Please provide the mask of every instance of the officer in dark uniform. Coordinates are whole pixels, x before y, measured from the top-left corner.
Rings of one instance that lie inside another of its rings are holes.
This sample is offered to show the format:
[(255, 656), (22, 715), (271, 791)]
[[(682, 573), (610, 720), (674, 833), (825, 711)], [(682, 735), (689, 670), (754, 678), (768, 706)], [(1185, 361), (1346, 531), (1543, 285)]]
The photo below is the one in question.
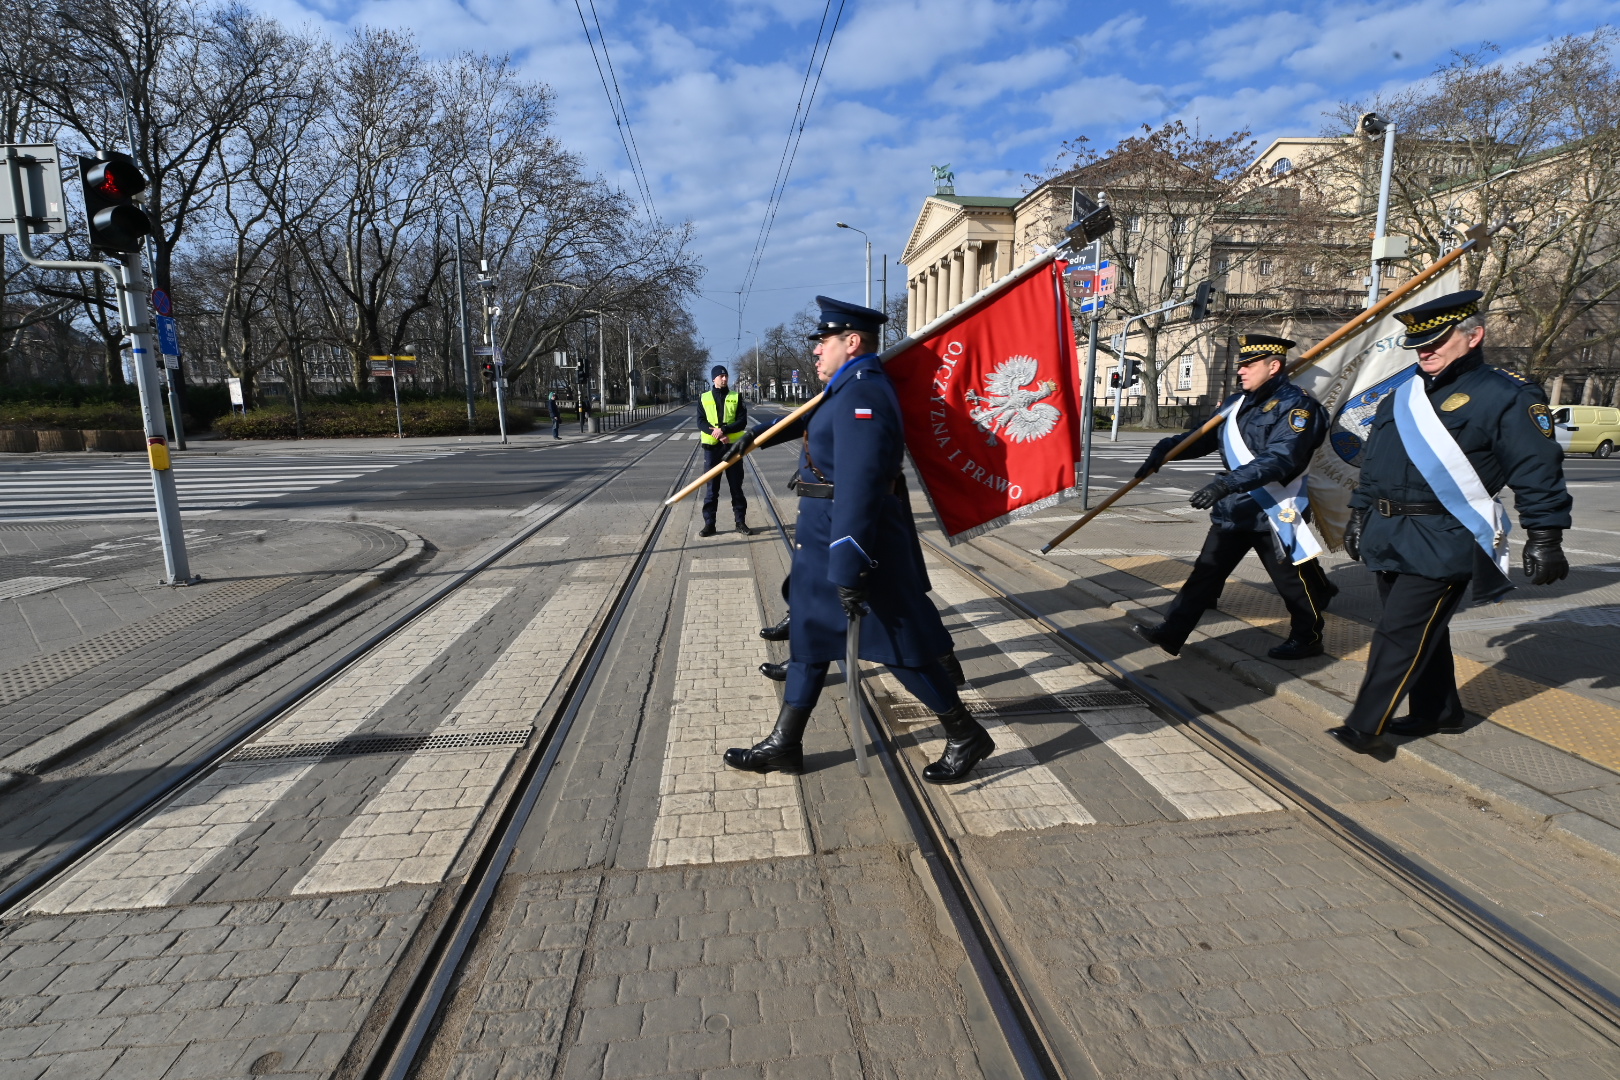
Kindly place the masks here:
[[(783, 704), (773, 732), (755, 747), (727, 749), (723, 760), (733, 768), (760, 772), (802, 769), (802, 736), (832, 660), (843, 660), (849, 616), (861, 613), (859, 656), (888, 666), (905, 688), (938, 715), (948, 738), (941, 758), (924, 769), (924, 779), (934, 783), (958, 782), (995, 749), (993, 740), (962, 704), (952, 679), (938, 658), (951, 651), (950, 637), (929, 597), (915, 528), (900, 480), (904, 445), (901, 415), (895, 392), (876, 355), (876, 335), (886, 316), (873, 309), (817, 296), (822, 315), (812, 338), (825, 397), (815, 411), (771, 440), (803, 439), (795, 490), (800, 502), (790, 586), (790, 653)], [(770, 425), (762, 425), (731, 450), (737, 457)]]
[[(711, 468), (722, 460), (732, 446), (742, 439), (747, 428), (747, 409), (740, 395), (728, 389), (729, 375), (724, 365), (715, 365), (711, 372), (713, 390), (700, 395), (697, 405), (700, 440), (704, 451), (706, 468)], [(752, 536), (752, 531), (746, 523), (747, 501), (743, 491), (743, 469), (733, 467), (722, 474), (728, 482), (736, 532)], [(698, 535), (706, 537), (715, 535), (721, 476), (716, 476), (707, 483), (702, 509), (704, 524)]]
[[(1497, 560), (1506, 555), (1507, 516), (1501, 508), (1494, 527), (1457, 498), (1470, 480), (1491, 497), (1511, 486), (1526, 539), (1521, 563), (1532, 584), (1549, 584), (1568, 575), (1561, 534), (1571, 525), (1571, 506), (1548, 404), (1540, 387), (1517, 375), (1485, 364), (1478, 290), (1451, 294), (1395, 315), (1407, 328), (1401, 346), (1417, 351), (1418, 364), (1385, 383), (1365, 439), (1359, 487), (1352, 496), (1345, 551), (1376, 573), (1383, 609), (1373, 637), (1363, 682), (1345, 725), (1329, 732), (1351, 749), (1385, 758), (1393, 754), (1383, 735), (1422, 736), (1461, 729), (1465, 718), (1456, 685), (1448, 625), (1471, 579), (1476, 601), (1496, 599), (1511, 588)], [(1404, 436), (1422, 404), (1444, 429), (1433, 429), (1413, 447)], [(1390, 721), (1403, 698), (1409, 699), (1409, 716), (1403, 723)], [(1484, 542), (1494, 542), (1494, 554), (1486, 555)], [(1441, 480), (1438, 493), (1428, 478)]]
[[(1178, 456), (1178, 460), (1202, 456), (1221, 448), (1228, 472), (1192, 494), (1190, 504), (1200, 509), (1213, 508), (1209, 533), (1190, 575), (1162, 623), (1137, 632), (1172, 655), (1177, 655), (1204, 612), (1216, 605), (1227, 578), (1250, 550), (1256, 551), (1291, 615), (1290, 637), (1268, 652), (1273, 658), (1294, 660), (1321, 655), (1325, 608), (1337, 589), (1328, 582), (1317, 557), (1296, 561), (1299, 552), (1284, 550), (1266, 510), (1249, 493), (1270, 485), (1287, 484), (1302, 475), (1327, 432), (1319, 403), (1285, 375), (1286, 353), (1296, 343), (1283, 338), (1254, 334), (1240, 336), (1238, 371), (1242, 391), (1222, 404), (1225, 410), (1237, 403), (1236, 415), (1222, 424), (1237, 424), (1237, 433), (1254, 456), (1246, 465), (1231, 460), (1223, 443), (1224, 432), (1219, 426)], [(1172, 436), (1158, 442), (1135, 475), (1142, 478), (1159, 469), (1168, 453), (1186, 436)], [(1307, 513), (1286, 506), (1279, 512), (1297, 527), (1304, 526)]]

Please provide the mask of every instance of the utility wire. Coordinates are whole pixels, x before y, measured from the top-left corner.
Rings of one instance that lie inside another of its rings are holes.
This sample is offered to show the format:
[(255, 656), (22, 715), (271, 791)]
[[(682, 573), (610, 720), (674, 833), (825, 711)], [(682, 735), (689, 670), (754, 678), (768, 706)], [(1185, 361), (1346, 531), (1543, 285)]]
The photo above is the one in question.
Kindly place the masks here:
[[(788, 132), (772, 188), (745, 274), (740, 292), (739, 315), (751, 294), (804, 131), (847, 0), (839, 0), (838, 12), (832, 13), (832, 0), (827, 0), (816, 39), (801, 85), (800, 95)], [(830, 31), (828, 27), (829, 13), (832, 17)]]
[[(576, 8), (616, 125), (639, 194), (650, 221), (657, 221), (657, 214), (652, 193), (633, 133), (628, 110), (624, 102), (595, 6), (594, 0), (588, 0), (601, 42), (601, 56), (597, 52), (597, 40), (593, 37), (580, 0), (574, 0)], [(607, 70), (602, 69), (605, 59)]]

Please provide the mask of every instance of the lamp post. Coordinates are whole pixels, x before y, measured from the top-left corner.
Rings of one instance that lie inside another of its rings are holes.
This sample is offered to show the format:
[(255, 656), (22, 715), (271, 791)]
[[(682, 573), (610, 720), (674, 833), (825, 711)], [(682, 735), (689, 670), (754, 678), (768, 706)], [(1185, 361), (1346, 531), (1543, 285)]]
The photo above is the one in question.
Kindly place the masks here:
[(1382, 134), (1384, 139), (1380, 186), (1369, 279), (1368, 307), (1378, 302), (1381, 285), (1381, 259), (1386, 255), (1384, 241), (1386, 234), (1389, 196), (1391, 184), (1395, 131), (1395, 123), (1370, 111), (1359, 119), (1358, 128), (1364, 135), (1373, 136)]
[(870, 309), (872, 301), (872, 245), (868, 236), (864, 231), (840, 221), (836, 223), (837, 227), (857, 232), (861, 234), (865, 240), (865, 305)]
[(755, 345), (756, 372), (755, 389), (755, 396), (756, 404), (760, 399), (761, 377), (761, 355), (759, 338), (755, 332), (751, 331), (744, 331), (754, 339)]

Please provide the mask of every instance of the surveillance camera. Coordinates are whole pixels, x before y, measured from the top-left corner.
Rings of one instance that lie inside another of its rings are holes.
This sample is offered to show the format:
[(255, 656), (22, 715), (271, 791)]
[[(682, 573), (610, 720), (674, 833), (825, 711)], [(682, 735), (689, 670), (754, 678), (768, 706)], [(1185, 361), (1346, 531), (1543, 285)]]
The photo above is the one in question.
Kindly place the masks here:
[(1361, 134), (1372, 136), (1383, 134), (1389, 126), (1389, 121), (1381, 117), (1375, 112), (1364, 113), (1358, 120), (1357, 129)]

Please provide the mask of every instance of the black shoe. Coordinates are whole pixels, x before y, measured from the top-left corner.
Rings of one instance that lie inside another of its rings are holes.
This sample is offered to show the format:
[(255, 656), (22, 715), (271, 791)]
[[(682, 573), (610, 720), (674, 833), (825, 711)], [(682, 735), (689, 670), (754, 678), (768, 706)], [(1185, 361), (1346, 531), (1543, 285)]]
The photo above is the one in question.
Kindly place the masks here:
[(1394, 757), (1394, 750), (1381, 735), (1371, 735), (1347, 726), (1339, 726), (1329, 729), (1328, 734), (1355, 752), (1369, 755), (1386, 762)]
[(1403, 720), (1389, 723), (1384, 730), (1386, 734), (1403, 737), (1426, 737), (1438, 734), (1458, 734), (1466, 730), (1466, 724), (1458, 724), (1443, 726), (1436, 721), (1427, 721), (1408, 717)]
[(774, 771), (803, 771), (802, 737), (812, 711), (784, 704), (781, 708), (775, 727), (767, 738), (751, 748), (732, 748), (725, 751), (723, 759), (726, 765), (739, 770), (763, 773)]
[(754, 535), (755, 530), (751, 528), (745, 523), (738, 520), (735, 524), (735, 531), (746, 536)]
[(1136, 633), (1150, 643), (1160, 648), (1171, 656), (1178, 656), (1184, 642), (1174, 642), (1166, 632), (1164, 624), (1160, 623), (1152, 626), (1137, 625), (1133, 627)]
[(783, 617), (781, 621), (773, 626), (763, 627), (759, 630), (759, 636), (763, 639), (769, 641), (789, 641), (791, 613)]
[(761, 675), (773, 681), (780, 682), (785, 682), (787, 677), (787, 663), (764, 662), (758, 668)]
[(1299, 660), (1319, 656), (1325, 652), (1324, 646), (1320, 639), (1312, 643), (1295, 638), (1291, 638), (1269, 650), (1267, 655), (1275, 659), (1288, 660)]
[(708, 537), (716, 535), (717, 530), (714, 524), (710, 523), (706, 523), (699, 533), (699, 537)]
[(976, 764), (993, 753), (996, 747), (992, 737), (971, 715), (964, 705), (959, 704), (951, 712), (938, 716), (947, 734), (946, 747), (939, 760), (925, 767), (922, 778), (927, 782), (937, 784), (955, 783), (965, 779)]
[(941, 664), (952, 679), (955, 686), (960, 687), (966, 685), (967, 680), (961, 664), (953, 651), (940, 658)]

